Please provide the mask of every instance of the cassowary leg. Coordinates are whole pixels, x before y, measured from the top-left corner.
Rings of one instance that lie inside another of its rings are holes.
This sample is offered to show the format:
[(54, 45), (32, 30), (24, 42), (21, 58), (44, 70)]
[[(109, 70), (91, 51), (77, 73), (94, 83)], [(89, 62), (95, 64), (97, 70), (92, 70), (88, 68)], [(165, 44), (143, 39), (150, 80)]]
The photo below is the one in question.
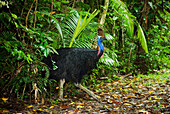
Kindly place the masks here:
[(99, 101), (100, 97), (98, 96), (88, 89), (84, 87), (79, 83), (74, 83), (76, 87), (78, 87), (83, 90), (95, 99)]
[(65, 82), (65, 79), (60, 79), (60, 88), (59, 99), (63, 100), (63, 86)]

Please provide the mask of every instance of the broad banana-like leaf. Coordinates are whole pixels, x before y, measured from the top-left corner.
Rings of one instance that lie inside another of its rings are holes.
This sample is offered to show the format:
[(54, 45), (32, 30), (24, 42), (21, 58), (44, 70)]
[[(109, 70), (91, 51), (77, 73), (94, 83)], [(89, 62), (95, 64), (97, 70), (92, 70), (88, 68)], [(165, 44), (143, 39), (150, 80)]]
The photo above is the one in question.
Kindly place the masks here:
[(124, 25), (127, 31), (127, 34), (132, 38), (134, 34), (134, 18), (132, 17), (134, 17), (129, 11), (124, 3), (119, 0), (110, 0), (113, 2), (111, 3), (115, 5), (112, 7), (116, 13), (117, 15), (118, 13), (118, 15), (122, 20), (123, 18), (122, 22), (123, 20), (123, 25)]
[(111, 0), (112, 4), (115, 4), (112, 7), (116, 13), (114, 14), (116, 14), (121, 18), (119, 19), (124, 19), (122, 20), (125, 27), (127, 31), (127, 33), (130, 38), (134, 37), (134, 23), (135, 21), (138, 25), (138, 29), (137, 30), (138, 34), (137, 34), (143, 49), (144, 49), (147, 54), (148, 52), (148, 50), (146, 41), (144, 33), (141, 27), (135, 18), (133, 17), (136, 17), (132, 15), (125, 4), (120, 0)]
[(148, 53), (148, 50), (146, 41), (145, 36), (141, 27), (139, 23), (138, 24), (138, 31), (137, 29), (138, 33), (138, 35), (139, 41), (141, 42), (142, 48), (146, 51), (144, 52)]

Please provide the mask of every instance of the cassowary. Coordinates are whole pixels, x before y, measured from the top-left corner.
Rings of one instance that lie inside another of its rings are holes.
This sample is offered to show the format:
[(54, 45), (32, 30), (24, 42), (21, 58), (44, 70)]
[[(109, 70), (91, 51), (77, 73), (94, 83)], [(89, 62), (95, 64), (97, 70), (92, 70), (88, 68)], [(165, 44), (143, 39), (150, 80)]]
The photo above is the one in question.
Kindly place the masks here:
[[(43, 59), (43, 61), (50, 69), (50, 74), (49, 78), (51, 79), (60, 80), (60, 92), (59, 97), (62, 101), (63, 97), (63, 86), (65, 82), (66, 81), (70, 81), (74, 82), (75, 86), (78, 87), (86, 92), (93, 97), (93, 98), (98, 99), (98, 96), (96, 95), (91, 91), (81, 85), (80, 82), (82, 78), (82, 76), (86, 74), (89, 71), (96, 67), (96, 64), (100, 58), (104, 53), (104, 46), (102, 42), (104, 40), (106, 40), (104, 33), (105, 32), (101, 29), (98, 29), (98, 36), (97, 38), (98, 48), (99, 46), (98, 50), (94, 49), (80, 48), (67, 48), (57, 49), (58, 55), (56, 54), (52, 54), (46, 58)], [(55, 70), (54, 71), (53, 67), (55, 64), (58, 68)]]

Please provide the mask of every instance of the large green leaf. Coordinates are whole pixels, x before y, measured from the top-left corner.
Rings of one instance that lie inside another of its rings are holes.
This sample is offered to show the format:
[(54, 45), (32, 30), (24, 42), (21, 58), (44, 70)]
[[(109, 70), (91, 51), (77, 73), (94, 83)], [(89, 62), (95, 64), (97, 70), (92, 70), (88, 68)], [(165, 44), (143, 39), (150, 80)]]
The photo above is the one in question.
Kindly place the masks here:
[(141, 42), (142, 48), (146, 51), (144, 52), (148, 53), (148, 50), (146, 41), (145, 36), (141, 27), (139, 23), (138, 24), (138, 31), (137, 29), (138, 33), (138, 35), (139, 41)]
[(124, 3), (119, 0), (112, 0), (112, 4), (114, 4), (112, 8), (113, 8), (116, 13), (120, 18), (121, 19), (122, 19), (123, 24), (127, 31), (127, 34), (132, 38), (134, 34), (134, 17), (129, 11)]
[(116, 13), (115, 14), (120, 17), (121, 20), (119, 21), (122, 21), (125, 29), (127, 30), (127, 33), (130, 38), (133, 38), (134, 36), (134, 22), (136, 22), (138, 27), (137, 32), (139, 33), (137, 34), (143, 49), (144, 49), (147, 54), (148, 52), (148, 50), (146, 41), (145, 36), (141, 27), (137, 21), (135, 17), (135, 16), (132, 15), (124, 3), (120, 0), (111, 0), (112, 4), (115, 4), (112, 7)]

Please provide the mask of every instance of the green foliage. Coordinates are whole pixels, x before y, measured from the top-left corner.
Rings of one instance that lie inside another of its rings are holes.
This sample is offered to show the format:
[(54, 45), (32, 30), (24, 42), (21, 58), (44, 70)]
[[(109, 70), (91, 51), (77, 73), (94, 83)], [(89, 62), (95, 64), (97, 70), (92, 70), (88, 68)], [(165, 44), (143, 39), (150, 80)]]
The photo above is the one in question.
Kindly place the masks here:
[(158, 71), (157, 74), (141, 75), (137, 76), (140, 78), (150, 78), (156, 80), (161, 83), (164, 83), (166, 81), (170, 81), (169, 77), (168, 77), (170, 74), (170, 72), (166, 69), (160, 71)]
[(70, 33), (74, 33), (70, 35), (72, 36), (70, 37), (72, 37), (70, 42), (69, 47), (73, 47), (72, 46), (77, 36), (80, 35), (80, 34), (91, 20), (100, 12), (96, 10), (92, 12), (88, 18), (86, 17), (89, 15), (89, 11), (87, 12), (83, 20), (82, 19), (82, 14), (79, 15), (78, 12), (75, 11), (75, 12), (72, 17), (68, 20), (67, 25), (69, 27), (66, 27), (70, 30), (66, 30)]
[[(96, 39), (98, 24), (97, 20), (100, 18), (99, 9), (102, 13), (103, 1), (92, 1), (88, 0), (83, 2), (74, 2), (63, 0), (56, 1), (54, 0), (40, 0), (42, 1), (34, 0), (11, 1), (8, 2), (0, 1), (0, 18), (1, 22), (0, 27), (0, 55), (0, 67), (1, 71), (0, 76), (0, 90), (1, 96), (11, 94), (22, 100), (37, 91), (42, 97), (54, 95), (55, 86), (54, 83), (56, 81), (48, 79), (49, 71), (47, 67), (40, 61), (45, 57), (52, 53), (56, 53), (57, 55), (56, 49), (64, 47), (97, 48), (96, 43)], [(107, 16), (104, 27), (105, 32), (105, 36), (109, 41), (104, 42), (105, 48), (105, 54), (99, 61), (97, 69), (94, 70), (90, 76), (85, 76), (82, 82), (85, 85), (89, 85), (94, 84), (95, 89), (97, 84), (102, 83), (99, 77), (108, 77), (105, 81), (109, 82), (114, 79), (118, 79), (117, 74), (140, 73), (151, 73), (163, 69), (170, 69), (170, 58), (169, 54), (170, 50), (169, 43), (170, 31), (169, 33), (170, 24), (169, 20), (170, 14), (168, 11), (169, 7), (169, 2), (165, 0), (156, 2), (152, 0), (148, 2), (135, 0), (133, 2), (129, 1), (110, 0)], [(40, 73), (44, 70), (46, 70), (46, 76), (42, 77)], [(57, 105), (58, 101), (55, 102)]]
[(148, 53), (148, 50), (146, 41), (144, 33), (140, 25), (139, 24), (138, 22), (138, 35), (139, 41), (140, 41), (142, 46), (146, 53)]
[(146, 53), (148, 53), (147, 45), (146, 41), (145, 36), (141, 27), (135, 18), (130, 12), (126, 6), (122, 1), (118, 0), (111, 0), (112, 4), (111, 2), (112, 7), (116, 13), (113, 13), (117, 16), (119, 16), (120, 22), (121, 20), (124, 27), (123, 29), (125, 28), (127, 31), (128, 36), (131, 38), (135, 37), (134, 36), (134, 20), (137, 24), (137, 27), (138, 37), (140, 41), (142, 46)]
[[(53, 47), (53, 43), (56, 39), (55, 37), (61, 36), (62, 39), (61, 29), (59, 25), (58, 20), (56, 20), (57, 14), (52, 16), (48, 7), (43, 7), (43, 1), (40, 5), (39, 9), (35, 10), (30, 8), (30, 10), (25, 9), (27, 12), (22, 13), (18, 12), (12, 4), (7, 10), (3, 10), (7, 7), (3, 7), (1, 14), (0, 12), (0, 17), (2, 21), (1, 29), (4, 29), (0, 36), (0, 50), (1, 50), (0, 54), (5, 56), (0, 56), (0, 69), (2, 69), (0, 80), (1, 95), (8, 93), (10, 91), (13, 95), (13, 93), (17, 93), (18, 97), (22, 99), (33, 92), (38, 90), (38, 93), (42, 93), (39, 95), (43, 95), (46, 91), (47, 86), (50, 82), (47, 77), (41, 77), (41, 71), (45, 65), (41, 63), (42, 58), (49, 55), (51, 53), (57, 53), (55, 48), (60, 48), (58, 47), (64, 44), (58, 42), (59, 46)], [(28, 8), (32, 4), (28, 2)], [(54, 27), (54, 29), (50, 31), (50, 27)], [(13, 7), (15, 10), (11, 10)], [(29, 12), (35, 12), (33, 14)], [(57, 29), (60, 32), (56, 32)], [(17, 10), (22, 10), (21, 8)], [(34, 88), (36, 84), (36, 89)]]
[[(136, 0), (132, 2), (126, 1), (123, 4), (123, 1), (111, 0), (109, 4), (110, 4), (109, 9), (107, 15), (108, 17), (106, 21), (107, 22), (105, 25), (108, 30), (108, 33), (115, 37), (115, 42), (112, 43), (115, 48), (114, 52), (118, 55), (119, 67), (119, 73), (124, 74), (132, 72), (135, 73), (146, 73), (153, 72), (153, 69), (161, 69), (164, 67), (168, 67), (169, 62), (167, 53), (162, 52), (160, 57), (160, 52), (155, 48), (160, 48), (164, 49), (168, 51), (168, 43), (162, 43), (167, 40), (163, 40), (162, 39), (167, 39), (168, 35), (164, 33), (168, 33), (167, 29), (169, 26), (167, 18), (169, 13), (168, 14), (167, 8), (168, 10), (168, 2), (166, 1), (163, 3), (160, 1), (156, 3), (152, 1), (146, 2), (140, 1), (140, 2)], [(157, 32), (153, 33), (154, 34), (150, 33), (150, 30), (153, 30), (152, 25), (153, 24), (158, 26)], [(157, 43), (152, 44), (150, 41), (154, 40), (152, 39), (159, 39)], [(163, 11), (161, 7), (163, 5), (162, 4), (164, 4), (165, 5)], [(157, 34), (163, 34), (165, 35), (160, 35), (160, 39), (158, 36), (157, 38)], [(146, 53), (143, 52), (144, 49)], [(161, 28), (161, 32), (159, 32), (160, 30)], [(159, 41), (161, 40), (162, 42)], [(142, 47), (143, 49), (140, 48)], [(167, 62), (162, 62), (165, 61)]]
[[(166, 36), (168, 32), (168, 29), (164, 29), (160, 30), (157, 25), (152, 25), (152, 27), (153, 28), (149, 29), (149, 36), (153, 38), (150, 38), (148, 43), (149, 45), (149, 49), (151, 50), (149, 54), (147, 54), (148, 59), (146, 60), (150, 63), (149, 64), (150, 71), (153, 71), (150, 69), (155, 69), (170, 68), (170, 61), (169, 59), (170, 57), (168, 53), (170, 52), (169, 43), (170, 42), (168, 38)], [(167, 26), (163, 24), (161, 26), (165, 27), (166, 28)]]
[[(47, 93), (48, 85), (50, 85), (50, 89), (52, 86), (52, 81), (48, 80), (49, 72), (46, 67), (41, 61), (43, 57), (47, 57), (50, 53), (57, 53), (55, 49), (57, 48), (69, 46), (67, 44), (73, 45), (73, 40), (68, 40), (71, 42), (67, 42), (66, 39), (80, 37), (80, 32), (83, 36), (82, 32), (87, 25), (100, 11), (95, 10), (91, 15), (88, 10), (88, 12), (82, 12), (82, 15), (79, 15), (77, 11), (74, 10), (77, 14), (73, 19), (73, 9), (69, 12), (65, 13), (56, 13), (57, 11), (61, 11), (61, 7), (65, 6), (58, 7), (55, 11), (51, 11), (50, 4), (54, 7), (60, 6), (62, 4), (68, 4), (65, 1), (57, 2), (56, 1), (52, 3), (47, 2), (47, 6), (44, 5), (45, 1), (40, 3), (35, 2), (30, 0), (31, 1), (26, 1), (28, 5), (29, 9), (25, 9), (21, 14), (15, 8), (13, 4), (9, 7), (9, 11), (4, 10), (4, 11), (0, 13), (0, 17), (2, 21), (1, 29), (4, 29), (0, 37), (0, 46), (1, 54), (5, 56), (0, 57), (0, 66), (2, 70), (0, 80), (0, 85), (1, 93), (5, 93), (10, 91), (12, 93), (17, 93), (17, 97), (23, 99), (29, 94), (35, 93), (37, 95), (33, 96), (36, 98), (38, 94), (42, 97)], [(41, 76), (42, 69), (45, 69), (47, 72), (45, 77)], [(71, 34), (63, 29), (63, 28), (67, 28), (73, 33)], [(74, 24), (70, 25), (68, 22), (68, 19), (71, 24), (74, 20)], [(16, 10), (11, 11), (12, 7)], [(22, 11), (22, 8), (17, 9)], [(82, 16), (85, 18), (82, 21)], [(84, 44), (87, 48), (87, 44), (91, 43)], [(69, 34), (72, 37), (68, 37)], [(51, 93), (47, 94), (51, 96)], [(28, 6), (23, 6), (25, 8)], [(79, 38), (82, 39), (83, 42), (83, 38)]]
[[(88, 15), (88, 12), (82, 22), (81, 22), (81, 18), (82, 18), (80, 14), (77, 24), (77, 25), (72, 38), (70, 43), (69, 47), (71, 47), (74, 41), (74, 40), (81, 32), (87, 25), (87, 24), (100, 12), (95, 10), (90, 16), (86, 21), (86, 19)], [(79, 24), (81, 23), (81, 25)]]
[(127, 30), (127, 32), (130, 38), (132, 38), (134, 34), (134, 21), (135, 17), (130, 13), (127, 7), (122, 1), (118, 0), (111, 0), (111, 6), (114, 10), (115, 12), (115, 16), (119, 16), (119, 19), (121, 19), (120, 21), (124, 22), (123, 23), (123, 25)]
[(105, 33), (105, 36), (108, 41), (107, 42), (106, 46), (110, 48), (107, 48), (104, 55), (100, 60), (99, 62), (103, 63), (107, 66), (111, 68), (114, 66), (119, 66), (119, 62), (117, 60), (117, 54), (115, 53), (115, 49), (112, 47), (109, 46), (112, 45), (112, 41), (113, 41), (116, 39), (110, 35), (111, 34)]

